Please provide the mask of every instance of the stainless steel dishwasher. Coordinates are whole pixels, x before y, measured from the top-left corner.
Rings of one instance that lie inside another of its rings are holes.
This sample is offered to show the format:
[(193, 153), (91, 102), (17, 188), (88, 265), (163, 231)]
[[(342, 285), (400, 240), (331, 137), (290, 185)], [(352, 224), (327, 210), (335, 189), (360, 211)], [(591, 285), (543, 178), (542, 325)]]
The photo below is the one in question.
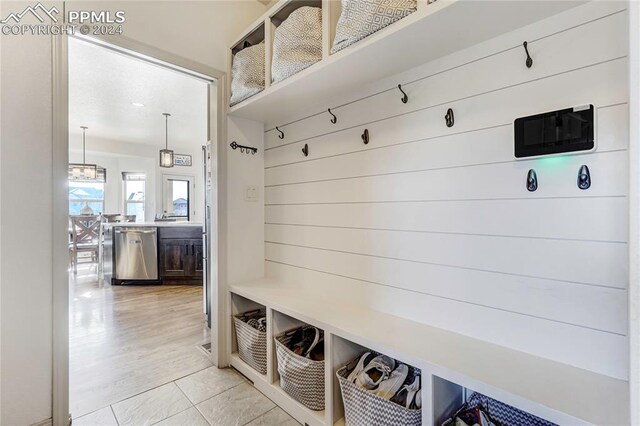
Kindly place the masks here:
[(119, 284), (124, 282), (147, 281), (158, 281), (158, 262), (157, 227), (115, 227), (114, 234), (115, 254), (114, 283)]

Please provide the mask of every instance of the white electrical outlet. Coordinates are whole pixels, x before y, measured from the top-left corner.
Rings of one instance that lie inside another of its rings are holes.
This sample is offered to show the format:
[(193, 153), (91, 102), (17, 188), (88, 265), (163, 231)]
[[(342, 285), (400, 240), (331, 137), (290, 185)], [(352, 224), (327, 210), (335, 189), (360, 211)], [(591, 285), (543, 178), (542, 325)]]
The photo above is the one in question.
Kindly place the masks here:
[(258, 199), (258, 191), (257, 186), (251, 185), (247, 185), (246, 187), (245, 185), (244, 197), (245, 201), (257, 201)]

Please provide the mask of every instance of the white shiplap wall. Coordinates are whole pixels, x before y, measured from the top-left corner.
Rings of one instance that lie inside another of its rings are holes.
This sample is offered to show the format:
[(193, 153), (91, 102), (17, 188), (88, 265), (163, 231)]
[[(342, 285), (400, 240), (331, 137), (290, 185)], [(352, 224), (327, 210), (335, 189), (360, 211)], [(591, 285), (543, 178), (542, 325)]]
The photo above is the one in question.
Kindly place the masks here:
[[(303, 291), (343, 295), (345, 300), (615, 377), (627, 378), (628, 100), (627, 20), (626, 3), (595, 2), (408, 72), (331, 107), (339, 122), (331, 124), (327, 113), (267, 124), (265, 135), (265, 239), (266, 274), (298, 283)], [(513, 121), (516, 117), (592, 102), (597, 108), (597, 150), (591, 153), (522, 161), (513, 160)], [(581, 192), (575, 182), (581, 164), (589, 165), (593, 181), (591, 189)], [(525, 188), (526, 172), (532, 167), (538, 172), (539, 189), (531, 194)], [(526, 69), (522, 41), (527, 39), (534, 64)], [(456, 124), (448, 129), (443, 118), (448, 107), (454, 109)], [(410, 100), (404, 105), (393, 83), (401, 83)], [(371, 143), (364, 145), (360, 136), (365, 128), (369, 130)], [(281, 141), (272, 127), (278, 125), (287, 136)], [(300, 149), (307, 143), (311, 154), (304, 158)]]

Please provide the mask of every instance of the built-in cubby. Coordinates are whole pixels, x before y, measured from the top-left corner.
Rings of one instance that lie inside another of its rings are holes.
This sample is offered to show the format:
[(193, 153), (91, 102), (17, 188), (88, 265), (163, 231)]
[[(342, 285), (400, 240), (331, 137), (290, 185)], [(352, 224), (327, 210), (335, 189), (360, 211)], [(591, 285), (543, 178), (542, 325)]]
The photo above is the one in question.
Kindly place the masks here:
[(459, 407), (466, 401), (467, 391), (465, 387), (441, 378), (437, 376), (432, 376), (433, 396), (433, 425), (440, 425)]
[[(265, 25), (267, 29), (266, 61), (265, 74), (265, 79), (268, 87), (279, 82), (272, 82), (272, 74), (273, 54), (274, 38), (276, 30), (295, 10), (304, 7), (313, 7), (323, 9), (327, 0), (289, 0), (280, 2), (269, 11), (269, 15), (265, 20)], [(325, 25), (323, 21), (323, 41), (323, 52), (327, 50), (324, 47), (324, 27)], [(324, 9), (323, 11), (323, 19), (324, 17)]]
[(289, 1), (285, 3), (281, 3), (281, 7), (273, 10), (270, 16), (270, 22), (274, 27), (278, 27), (283, 21), (287, 19), (292, 12), (299, 8), (304, 7), (310, 7), (323, 8), (323, 0), (295, 0), (293, 1)]
[[(432, 377), (433, 401), (433, 426), (443, 426), (457, 411), (461, 407), (467, 402), (470, 404), (470, 408), (481, 400), (483, 409), (493, 420), (499, 424), (504, 424), (506, 418), (510, 419), (514, 424), (536, 424), (541, 425), (546, 424), (550, 426), (556, 423), (510, 405), (497, 398), (482, 392), (478, 392), (472, 389), (434, 375)], [(453, 426), (453, 423), (447, 424)]]
[[(231, 327), (229, 335), (230, 339), (231, 354), (231, 358), (236, 360), (242, 367), (238, 368), (243, 374), (247, 375), (247, 369), (250, 369), (260, 380), (267, 381), (267, 374), (263, 374), (256, 370), (255, 366), (250, 365), (241, 359), (239, 354), (237, 332), (234, 319), (236, 315), (252, 311), (260, 311), (267, 312), (266, 306), (236, 294), (230, 294), (231, 314)], [(269, 323), (267, 318), (267, 343), (270, 335), (269, 330)]]
[(248, 46), (251, 45), (251, 46), (259, 44), (261, 42), (265, 41), (265, 27), (264, 23), (260, 23), (260, 24), (250, 30), (245, 34), (231, 47), (231, 51), (232, 55), (234, 55)]
[[(341, 303), (339, 295), (334, 302), (328, 302), (326, 294), (322, 296), (273, 278), (265, 278), (231, 286), (229, 294), (232, 314), (265, 306), (267, 317), (267, 356), (268, 370), (266, 376), (259, 374), (237, 356), (237, 346), (231, 345), (231, 364), (251, 380), (257, 388), (298, 421), (310, 425), (344, 425), (344, 405), (336, 372), (343, 366), (365, 351), (371, 350), (384, 354), (421, 370), (422, 406), (422, 424), (426, 426), (439, 425), (475, 391), (490, 398), (556, 424), (601, 424), (602, 407), (623, 406), (626, 393), (625, 383), (611, 378), (474, 339), (376, 311), (361, 309)], [(280, 388), (274, 340), (274, 336), (305, 324), (310, 324), (324, 331), (325, 345), (325, 411), (312, 411), (296, 401)], [(569, 394), (574, 396), (570, 399), (564, 398)]]
[(331, 350), (331, 355), (332, 362), (330, 367), (331, 377), (331, 389), (333, 401), (332, 408), (332, 424), (344, 424), (344, 403), (342, 397), (339, 381), (337, 379), (336, 374), (342, 367), (361, 354), (369, 350), (365, 347), (357, 344), (336, 335), (332, 335), (330, 344)]
[[(289, 16), (293, 11), (306, 6), (322, 8), (322, 59), (309, 67), (295, 74), (296, 77), (302, 77), (327, 64), (332, 56), (345, 56), (350, 54), (343, 51), (350, 52), (360, 49), (358, 45), (372, 37), (380, 38), (380, 33), (384, 33), (387, 28), (392, 28), (398, 25), (404, 18), (375, 33), (355, 44), (334, 55), (330, 53), (335, 37), (337, 24), (342, 12), (341, 0), (281, 0), (273, 6), (260, 18), (256, 21), (231, 45), (230, 50), (231, 60), (233, 55), (242, 50), (246, 41), (254, 45), (262, 41), (265, 41), (265, 90), (231, 107), (232, 112), (241, 110), (243, 106), (247, 105), (264, 96), (268, 92), (273, 84), (273, 90), (284, 84), (279, 84), (295, 77), (291, 76), (286, 79), (276, 83), (272, 83), (271, 71), (273, 48), (274, 32)], [(418, 0), (417, 5), (417, 12), (411, 14), (422, 13), (427, 6), (431, 6), (432, 1)], [(377, 54), (376, 61), (381, 57)], [(259, 117), (251, 117), (255, 119)]]
[[(272, 370), (271, 383), (275, 390), (287, 398), (291, 400), (291, 405), (295, 406), (298, 412), (303, 413), (305, 417), (311, 418), (320, 423), (325, 423), (325, 410), (313, 410), (307, 407), (290, 396), (281, 386), (281, 378), (278, 369), (278, 356), (276, 346), (274, 341), (270, 354), (272, 361)], [(272, 337), (272, 341), (283, 333), (289, 332), (301, 327), (308, 326), (309, 324), (292, 316), (285, 314), (276, 310), (272, 310), (271, 319), (271, 325), (273, 332)], [(326, 361), (327, 359), (326, 346), (325, 348), (325, 369), (328, 364)], [(326, 389), (324, 405), (326, 406)], [(324, 337), (325, 341), (327, 337), (325, 333)]]

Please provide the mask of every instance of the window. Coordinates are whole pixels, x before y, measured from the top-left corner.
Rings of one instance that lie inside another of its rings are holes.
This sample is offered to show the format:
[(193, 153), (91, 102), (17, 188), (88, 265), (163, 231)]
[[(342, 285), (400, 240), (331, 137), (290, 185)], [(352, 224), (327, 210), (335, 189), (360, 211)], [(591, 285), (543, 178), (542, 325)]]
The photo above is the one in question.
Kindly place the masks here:
[(126, 215), (136, 215), (136, 222), (144, 222), (145, 216), (145, 183), (146, 175), (143, 173), (122, 172), (124, 188), (124, 211)]
[(189, 220), (190, 218), (192, 178), (193, 177), (169, 176), (164, 175), (164, 195), (163, 199), (164, 205), (164, 213), (166, 217), (175, 218), (179, 220)]
[(104, 203), (106, 174), (106, 170), (102, 168), (98, 168), (97, 180), (77, 180), (70, 174), (68, 183), (69, 195), (69, 215), (78, 215), (82, 214), (82, 210), (87, 206), (91, 209), (93, 214), (100, 214), (104, 212)]

